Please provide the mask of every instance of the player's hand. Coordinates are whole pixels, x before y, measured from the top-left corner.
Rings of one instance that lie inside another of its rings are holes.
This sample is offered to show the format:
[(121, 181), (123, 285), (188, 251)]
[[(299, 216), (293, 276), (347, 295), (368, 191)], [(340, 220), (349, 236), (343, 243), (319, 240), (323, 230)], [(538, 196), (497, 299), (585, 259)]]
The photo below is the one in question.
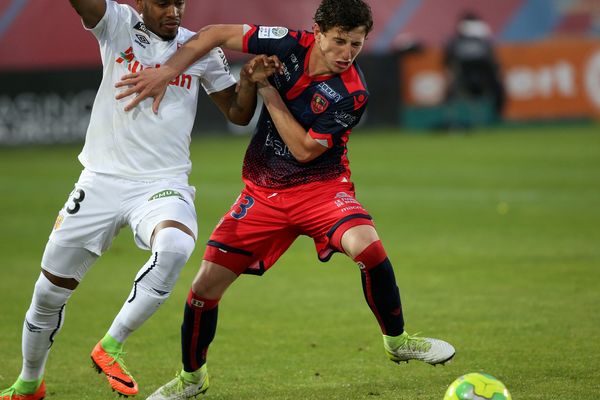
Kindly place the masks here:
[(251, 82), (264, 85), (264, 84), (268, 84), (268, 78), (276, 73), (283, 74), (283, 65), (280, 61), (277, 56), (258, 55), (247, 62), (243, 67), (239, 77), (247, 79)]
[(139, 72), (125, 75), (121, 79), (121, 81), (115, 84), (116, 89), (126, 87), (127, 89), (119, 93), (115, 98), (119, 100), (123, 99), (135, 94), (137, 95), (125, 106), (125, 111), (129, 111), (136, 107), (140, 102), (149, 97), (154, 98), (152, 110), (157, 115), (159, 106), (164, 96), (169, 83), (172, 79), (173, 72), (166, 66), (159, 68), (147, 68)]

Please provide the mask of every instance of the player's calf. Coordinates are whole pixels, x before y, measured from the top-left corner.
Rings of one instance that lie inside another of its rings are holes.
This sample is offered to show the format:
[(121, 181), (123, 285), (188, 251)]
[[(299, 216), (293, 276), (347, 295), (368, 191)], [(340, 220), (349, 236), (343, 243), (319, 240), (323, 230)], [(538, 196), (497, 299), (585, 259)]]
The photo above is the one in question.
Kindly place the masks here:
[(96, 346), (92, 352), (91, 356), (97, 371), (104, 373), (112, 389), (125, 396), (137, 395), (138, 387), (136, 382), (125, 366), (123, 359), (123, 344), (130, 334), (136, 330), (157, 311), (162, 304), (169, 296), (175, 284), (181, 269), (190, 257), (194, 247), (194, 239), (179, 229), (170, 227), (161, 229), (155, 236), (152, 255), (138, 273), (134, 281), (131, 292), (112, 324), (107, 334)]
[(45, 365), (51, 347), (64, 322), (65, 316), (66, 303), (73, 292), (72, 290), (63, 288), (55, 285), (42, 273), (36, 282), (30, 306), (26, 314), (23, 329), (22, 339), (23, 343), (23, 367), (20, 376), (28, 382), (35, 382), (41, 379), (44, 373)]
[(400, 293), (396, 283), (393, 267), (381, 243), (378, 239), (365, 248), (354, 260), (358, 264), (361, 271), (361, 280), (364, 296), (367, 303), (371, 309), (379, 324), (382, 331), (385, 335), (400, 335), (404, 330), (404, 323)]

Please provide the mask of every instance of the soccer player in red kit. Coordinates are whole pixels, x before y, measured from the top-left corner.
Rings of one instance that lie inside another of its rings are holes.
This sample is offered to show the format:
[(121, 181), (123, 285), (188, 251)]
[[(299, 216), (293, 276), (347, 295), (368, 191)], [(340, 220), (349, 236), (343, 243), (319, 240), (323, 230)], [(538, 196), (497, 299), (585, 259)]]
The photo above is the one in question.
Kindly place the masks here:
[[(153, 108), (157, 111), (166, 84), (189, 64), (215, 46), (277, 57), (281, 72), (256, 83), (264, 102), (261, 116), (244, 158), (242, 175), (245, 186), (235, 203), (217, 225), (208, 242), (199, 272), (194, 280), (186, 303), (182, 331), (183, 369), (176, 378), (157, 390), (149, 399), (186, 399), (207, 391), (209, 383), (206, 362), (207, 349), (216, 332), (218, 304), (227, 288), (243, 273), (262, 274), (271, 267), (300, 234), (314, 239), (319, 260), (327, 261), (336, 251), (347, 255), (360, 267), (364, 295), (382, 330), (385, 351), (392, 361), (420, 360), (433, 365), (446, 362), (454, 356), (455, 348), (442, 340), (412, 336), (405, 332), (401, 303), (392, 265), (380, 240), (370, 215), (356, 198), (347, 156), (347, 145), (351, 131), (365, 111), (369, 95), (362, 73), (355, 61), (373, 24), (370, 7), (362, 0), (323, 0), (316, 11), (312, 32), (291, 30), (282, 27), (247, 25), (218, 25), (205, 27), (159, 69), (125, 76), (119, 86), (128, 87), (118, 98), (138, 93), (126, 108), (132, 110), (143, 98), (154, 97)], [(255, 72), (250, 65), (247, 74)]]

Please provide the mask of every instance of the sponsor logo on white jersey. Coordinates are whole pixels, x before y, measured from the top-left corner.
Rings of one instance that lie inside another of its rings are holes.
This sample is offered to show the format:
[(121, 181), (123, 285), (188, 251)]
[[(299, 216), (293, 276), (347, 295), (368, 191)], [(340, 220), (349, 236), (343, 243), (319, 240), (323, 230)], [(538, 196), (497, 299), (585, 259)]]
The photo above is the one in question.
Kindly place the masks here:
[(225, 72), (228, 72), (226, 73), (230, 74), (230, 67), (227, 59), (225, 54), (222, 50), (221, 48), (216, 48), (217, 52), (222, 62)]
[(145, 25), (145, 24), (140, 21), (135, 24), (133, 28), (134, 29), (142, 32), (148, 36), (150, 35), (150, 31), (148, 29)]
[(136, 37), (135, 42), (141, 47), (145, 49), (147, 45), (150, 45), (150, 32), (143, 22), (139, 22), (132, 28), (135, 30), (142, 33), (134, 33), (135, 39)]
[[(133, 47), (129, 47), (128, 49), (120, 53), (120, 56), (116, 58), (115, 62), (119, 64), (125, 63), (129, 72), (135, 73), (142, 70), (147, 67), (137, 60), (133, 51)], [(185, 88), (189, 91), (191, 89), (192, 79), (192, 75), (186, 74), (181, 74), (169, 83), (169, 85)], [(156, 68), (160, 68), (161, 64), (157, 64), (152, 67)]]

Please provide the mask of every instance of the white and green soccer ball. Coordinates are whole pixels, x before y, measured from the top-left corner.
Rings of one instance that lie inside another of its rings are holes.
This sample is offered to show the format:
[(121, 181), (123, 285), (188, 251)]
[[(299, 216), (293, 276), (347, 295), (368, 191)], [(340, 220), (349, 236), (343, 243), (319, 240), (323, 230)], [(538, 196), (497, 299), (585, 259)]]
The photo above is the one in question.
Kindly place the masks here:
[(449, 386), (443, 400), (512, 400), (510, 393), (502, 382), (489, 374), (481, 373), (469, 373), (458, 378)]

